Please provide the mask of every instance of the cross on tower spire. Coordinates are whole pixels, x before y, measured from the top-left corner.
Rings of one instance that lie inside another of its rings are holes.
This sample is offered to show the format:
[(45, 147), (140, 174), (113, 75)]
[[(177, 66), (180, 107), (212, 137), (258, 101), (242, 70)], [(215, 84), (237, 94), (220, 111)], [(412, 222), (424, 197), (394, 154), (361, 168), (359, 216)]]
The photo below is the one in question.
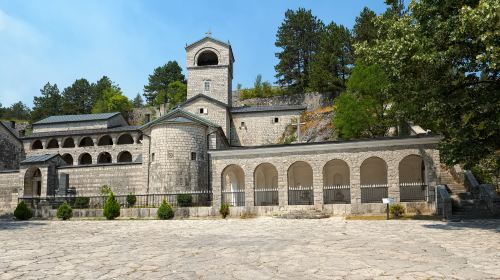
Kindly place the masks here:
[(205, 31), (206, 36), (211, 37), (212, 33), (210, 29), (206, 32)]

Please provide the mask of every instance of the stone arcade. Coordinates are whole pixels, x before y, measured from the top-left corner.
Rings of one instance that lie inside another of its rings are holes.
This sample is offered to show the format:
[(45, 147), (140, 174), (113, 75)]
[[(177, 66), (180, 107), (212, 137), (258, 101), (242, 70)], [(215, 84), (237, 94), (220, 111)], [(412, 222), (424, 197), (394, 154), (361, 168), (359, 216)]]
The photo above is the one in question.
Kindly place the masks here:
[(69, 195), (84, 196), (98, 195), (101, 185), (109, 185), (116, 194), (151, 194), (209, 192), (213, 194), (211, 206), (207, 212), (215, 215), (222, 202), (230, 204), (236, 212), (248, 211), (259, 214), (270, 214), (275, 211), (294, 209), (317, 209), (339, 215), (385, 211), (380, 197), (392, 197), (411, 208), (432, 212), (432, 192), (439, 181), (440, 170), (438, 144), (440, 137), (420, 134), (403, 137), (341, 142), (303, 143), (284, 145), (277, 144), (286, 127), (296, 121), (304, 110), (305, 106), (232, 107), (233, 52), (229, 44), (210, 37), (206, 37), (186, 47), (186, 59), (188, 74), (187, 100), (171, 111), (141, 126), (130, 126), (119, 113), (81, 115), (53, 116), (34, 123), (32, 135), (20, 137), (8, 123), (0, 123), (0, 210), (11, 212), (19, 197), (36, 197), (42, 200), (48, 197)]

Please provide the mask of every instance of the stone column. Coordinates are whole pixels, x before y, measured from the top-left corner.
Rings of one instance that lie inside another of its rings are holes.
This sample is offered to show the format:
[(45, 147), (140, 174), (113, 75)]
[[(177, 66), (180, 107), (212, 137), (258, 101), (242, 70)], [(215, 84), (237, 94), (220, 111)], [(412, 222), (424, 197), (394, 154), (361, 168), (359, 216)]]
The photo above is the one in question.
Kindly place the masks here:
[(387, 173), (388, 193), (388, 197), (394, 198), (396, 202), (400, 202), (399, 178), (399, 162), (397, 157), (392, 158), (394, 159), (388, 160), (390, 159), (385, 159), (387, 164)]
[(287, 171), (288, 165), (286, 161), (282, 161), (281, 163), (277, 163), (276, 167), (278, 171), (278, 188), (279, 202), (279, 206), (288, 206), (288, 176)]
[[(49, 176), (48, 167), (46, 166), (44, 167), (39, 167), (41, 174), (41, 192), (40, 196), (43, 197), (47, 197), (49, 178), (50, 180)], [(34, 192), (36, 192), (36, 189), (33, 189)]]
[(221, 176), (221, 172), (218, 167), (219, 165), (216, 161), (212, 161), (211, 175), (212, 181), (212, 185), (213, 199), (212, 203), (214, 211), (218, 212), (220, 208), (221, 204), (222, 194), (221, 196), (222, 187)]
[(314, 202), (315, 208), (321, 210), (323, 207), (324, 202), (323, 199), (324, 199), (323, 194), (323, 174), (322, 165), (319, 163), (315, 163), (317, 164), (312, 164), (311, 166), (313, 170), (313, 188)]
[(355, 161), (350, 164), (350, 172), (351, 204), (351, 213), (359, 213), (361, 205), (361, 199), (360, 178), (360, 163), (356, 161)]
[(243, 165), (242, 167), (244, 171), (244, 177), (245, 183), (244, 181), (245, 187), (245, 207), (253, 207), (254, 205), (254, 184), (253, 171), (249, 165), (247, 164), (248, 165)]

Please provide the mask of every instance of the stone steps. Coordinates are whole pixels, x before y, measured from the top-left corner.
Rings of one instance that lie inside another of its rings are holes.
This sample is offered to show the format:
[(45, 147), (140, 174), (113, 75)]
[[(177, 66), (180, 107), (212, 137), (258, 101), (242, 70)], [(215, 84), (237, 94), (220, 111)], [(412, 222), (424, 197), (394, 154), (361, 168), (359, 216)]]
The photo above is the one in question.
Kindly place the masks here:
[(465, 187), (462, 183), (456, 182), (452, 175), (449, 172), (446, 168), (441, 168), (441, 172), (439, 174), (439, 180), (441, 184), (443, 184), (447, 185), (452, 194), (457, 194), (465, 192), (466, 192), (466, 188)]
[(452, 220), (477, 219), (485, 219), (500, 218), (500, 215), (494, 215), (481, 200), (473, 198), (472, 193), (464, 192), (459, 194), (455, 194), (451, 196), (452, 200)]

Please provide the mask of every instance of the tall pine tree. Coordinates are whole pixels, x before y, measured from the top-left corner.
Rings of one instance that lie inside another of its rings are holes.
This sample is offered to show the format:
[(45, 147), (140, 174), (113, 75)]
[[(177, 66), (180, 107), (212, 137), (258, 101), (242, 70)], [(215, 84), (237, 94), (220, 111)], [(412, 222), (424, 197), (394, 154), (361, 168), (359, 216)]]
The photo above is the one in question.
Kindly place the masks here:
[(52, 85), (48, 82), (42, 89), (40, 89), (41, 96), (35, 96), (33, 101), (34, 105), (31, 115), (31, 121), (35, 122), (50, 116), (56, 115), (60, 115), (61, 113), (62, 98), (59, 90), (56, 84)]
[(91, 85), (86, 79), (82, 78), (83, 79), (78, 79), (70, 86), (64, 89), (62, 96), (62, 113), (67, 115), (72, 114), (87, 114), (91, 113), (93, 105), (94, 90)]
[(185, 83), (185, 78), (183, 74), (181, 68), (176, 61), (170, 61), (164, 65), (155, 69), (153, 74), (149, 75), (148, 84), (144, 86), (144, 95), (146, 102), (150, 105), (154, 104), (157, 96), (160, 92), (164, 92), (168, 91), (169, 84), (173, 82), (178, 81)]

